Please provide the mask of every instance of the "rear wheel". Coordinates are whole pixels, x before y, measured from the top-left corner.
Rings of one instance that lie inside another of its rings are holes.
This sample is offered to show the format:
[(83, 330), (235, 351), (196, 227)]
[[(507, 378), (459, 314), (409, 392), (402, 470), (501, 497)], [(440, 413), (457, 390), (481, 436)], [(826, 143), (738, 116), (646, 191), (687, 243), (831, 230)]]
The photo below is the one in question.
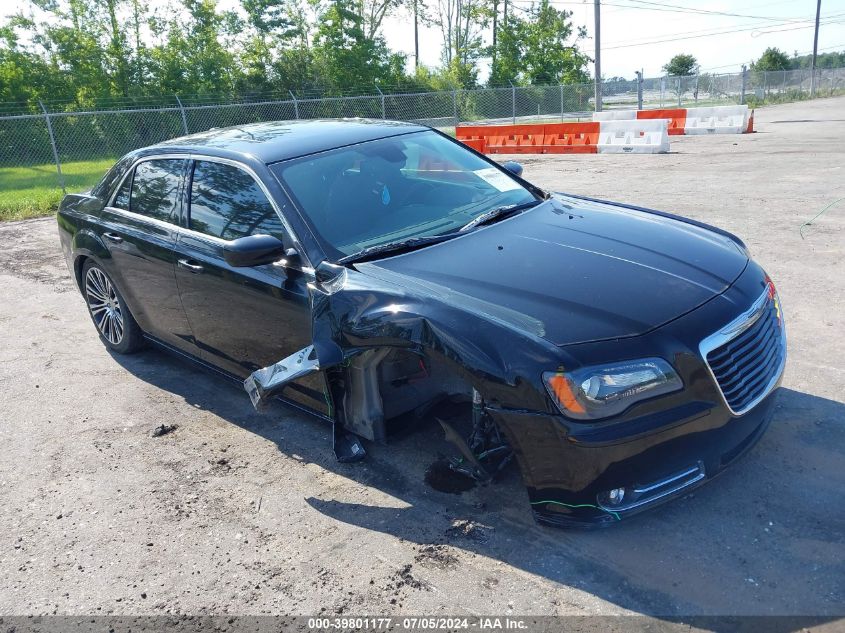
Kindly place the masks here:
[(100, 266), (89, 259), (83, 267), (83, 286), (85, 299), (92, 319), (104, 344), (112, 351), (123, 354), (133, 353), (143, 347), (143, 336), (140, 328), (126, 305), (125, 301), (108, 275)]

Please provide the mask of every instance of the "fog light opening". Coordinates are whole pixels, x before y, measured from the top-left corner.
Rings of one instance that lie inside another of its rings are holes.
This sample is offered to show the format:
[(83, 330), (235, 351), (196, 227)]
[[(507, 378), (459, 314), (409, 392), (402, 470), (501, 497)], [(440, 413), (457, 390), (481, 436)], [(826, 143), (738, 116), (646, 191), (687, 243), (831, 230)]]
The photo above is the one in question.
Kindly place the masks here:
[(607, 499), (610, 504), (615, 505), (621, 503), (625, 495), (625, 488), (617, 488), (610, 490), (607, 494)]

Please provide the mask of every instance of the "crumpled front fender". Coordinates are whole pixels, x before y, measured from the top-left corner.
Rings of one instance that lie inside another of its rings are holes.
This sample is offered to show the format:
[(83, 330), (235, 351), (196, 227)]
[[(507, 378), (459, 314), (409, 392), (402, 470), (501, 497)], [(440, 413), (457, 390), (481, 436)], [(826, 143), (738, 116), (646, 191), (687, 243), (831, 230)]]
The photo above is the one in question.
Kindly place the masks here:
[(570, 362), (565, 353), (543, 338), (529, 319), (502, 306), (482, 305), (479, 301), (441, 287), (410, 280), (401, 275), (367, 274), (354, 270), (344, 270), (326, 283), (318, 281), (312, 286), (312, 345), (270, 366), (254, 372), (244, 383), (257, 409), (268, 399), (281, 393), (287, 384), (309, 373), (329, 370), (347, 363), (353, 357), (373, 348), (404, 348), (440, 360), (461, 378), (481, 392), (487, 400), (494, 400), (503, 405), (547, 411), (550, 404), (541, 383), (541, 373)]

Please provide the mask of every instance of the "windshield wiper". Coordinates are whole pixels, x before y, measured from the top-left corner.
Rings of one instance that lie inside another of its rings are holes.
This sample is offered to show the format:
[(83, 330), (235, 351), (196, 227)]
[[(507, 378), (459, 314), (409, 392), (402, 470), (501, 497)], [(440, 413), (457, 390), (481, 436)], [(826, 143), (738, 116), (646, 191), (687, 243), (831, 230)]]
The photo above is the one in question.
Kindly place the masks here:
[(476, 217), (460, 228), (457, 232), (464, 232), (481, 225), (491, 223), (495, 220), (503, 219), (508, 216), (519, 211), (533, 207), (545, 200), (532, 200), (532, 201), (520, 204), (506, 205), (494, 208)]
[(442, 234), (424, 237), (415, 237), (403, 240), (385, 243), (368, 247), (358, 252), (339, 259), (337, 263), (345, 264), (367, 260), (384, 254), (411, 250), (447, 240), (458, 235), (457, 231)]

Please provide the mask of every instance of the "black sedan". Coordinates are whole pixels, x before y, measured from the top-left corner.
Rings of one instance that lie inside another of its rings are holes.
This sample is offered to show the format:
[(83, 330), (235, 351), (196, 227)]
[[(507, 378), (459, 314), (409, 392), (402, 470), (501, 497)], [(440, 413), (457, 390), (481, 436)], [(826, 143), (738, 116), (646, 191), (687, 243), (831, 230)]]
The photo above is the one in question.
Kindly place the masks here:
[(785, 329), (775, 286), (736, 236), (675, 215), (568, 194), (548, 193), (522, 179), (518, 164), (500, 165), (436, 131), (414, 124), (355, 120), (265, 123), (205, 132), (136, 151), (122, 158), (90, 193), (66, 196), (58, 213), (62, 249), (103, 343), (115, 353), (132, 353), (149, 340), (243, 382), (256, 409), (277, 398), (327, 419), (334, 425), (334, 450), (339, 460), (353, 461), (366, 456), (365, 441), (386, 442), (395, 430), (435, 417), (456, 449), (449, 466), (460, 475), (490, 483), (512, 458), (518, 463), (536, 519), (554, 525), (607, 525), (686, 492), (717, 474), (759, 439), (770, 421), (786, 358)]

